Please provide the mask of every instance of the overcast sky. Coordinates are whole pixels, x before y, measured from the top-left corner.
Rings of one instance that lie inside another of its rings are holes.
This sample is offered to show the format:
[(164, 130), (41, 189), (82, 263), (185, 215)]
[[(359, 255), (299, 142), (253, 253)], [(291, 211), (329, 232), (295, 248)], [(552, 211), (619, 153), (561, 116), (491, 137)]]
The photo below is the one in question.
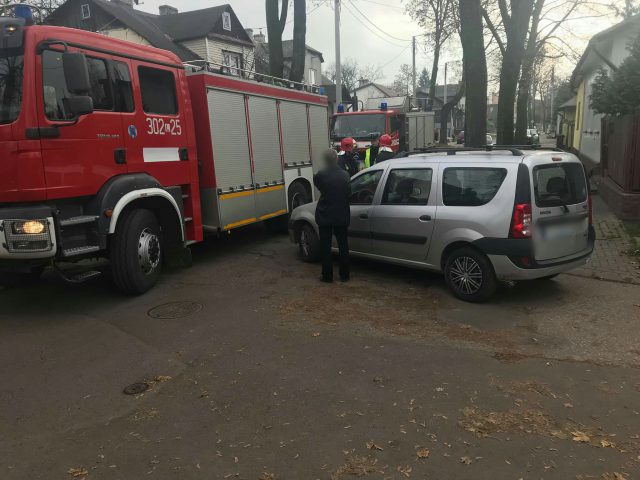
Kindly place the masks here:
[[(402, 0), (342, 0), (341, 44), (343, 61), (348, 58), (356, 59), (360, 65), (373, 65), (383, 72), (381, 83), (391, 83), (400, 65), (404, 63), (411, 65), (411, 36), (423, 33), (420, 28), (405, 12)], [(204, 8), (224, 3), (229, 3), (245, 28), (252, 28), (257, 32), (261, 27), (266, 36), (266, 26), (264, 0), (141, 0), (141, 4), (137, 8), (154, 13), (158, 13), (158, 6), (162, 4), (170, 4), (182, 11)], [(307, 44), (323, 53), (325, 61), (323, 70), (335, 61), (334, 46), (334, 23), (333, 0), (326, 0), (318, 6), (318, 0), (307, 0)], [(613, 18), (574, 22), (573, 31), (578, 30), (577, 35), (573, 34), (567, 39), (578, 51), (582, 51), (589, 37), (612, 24)], [(438, 81), (442, 84), (444, 79), (443, 62), (460, 61), (462, 56), (459, 48), (447, 48), (441, 55), (441, 66)], [(429, 50), (419, 45), (417, 52), (417, 68), (419, 72), (425, 66), (431, 71), (432, 56)], [(292, 9), (290, 9), (289, 21), (284, 34), (285, 39), (292, 38)], [(455, 63), (452, 67), (453, 73), (448, 80), (452, 83), (457, 81)], [(564, 75), (570, 73), (572, 65), (566, 62)], [(561, 75), (563, 69), (560, 65)]]

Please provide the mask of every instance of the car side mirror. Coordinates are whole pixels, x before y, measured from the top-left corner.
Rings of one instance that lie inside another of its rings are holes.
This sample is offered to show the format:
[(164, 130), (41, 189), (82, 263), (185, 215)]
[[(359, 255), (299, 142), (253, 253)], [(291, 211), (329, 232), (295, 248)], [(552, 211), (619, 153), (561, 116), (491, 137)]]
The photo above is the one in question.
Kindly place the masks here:
[(62, 61), (67, 90), (74, 95), (87, 95), (91, 90), (91, 86), (86, 57), (84, 54), (75, 52), (66, 52), (62, 54)]
[(75, 118), (92, 113), (94, 110), (93, 104), (93, 100), (90, 96), (86, 95), (79, 96), (75, 96), (69, 97), (65, 99), (65, 106), (69, 113), (72, 113)]

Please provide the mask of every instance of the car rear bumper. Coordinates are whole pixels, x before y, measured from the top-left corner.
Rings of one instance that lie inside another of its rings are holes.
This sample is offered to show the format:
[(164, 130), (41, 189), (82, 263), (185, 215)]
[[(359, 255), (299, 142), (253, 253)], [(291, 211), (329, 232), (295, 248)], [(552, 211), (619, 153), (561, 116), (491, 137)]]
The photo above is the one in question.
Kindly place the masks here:
[(589, 262), (595, 245), (595, 230), (590, 226), (588, 237), (588, 244), (587, 248), (570, 256), (546, 261), (536, 261), (533, 246), (531, 239), (518, 240), (510, 239), (498, 239), (484, 238), (474, 242), (474, 245), (487, 254), (493, 265), (497, 277), (501, 280), (531, 280), (558, 274), (583, 266)]

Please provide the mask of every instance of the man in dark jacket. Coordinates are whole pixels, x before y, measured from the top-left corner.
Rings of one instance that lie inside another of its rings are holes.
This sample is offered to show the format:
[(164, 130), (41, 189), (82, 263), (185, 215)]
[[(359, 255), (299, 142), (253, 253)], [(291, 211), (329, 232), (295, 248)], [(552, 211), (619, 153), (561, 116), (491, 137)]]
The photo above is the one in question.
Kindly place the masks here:
[(383, 134), (379, 139), (379, 150), (376, 161), (376, 164), (378, 164), (393, 158), (395, 155), (391, 147), (392, 145), (392, 140), (391, 136), (387, 134)]
[(341, 281), (346, 282), (350, 277), (348, 237), (347, 232), (350, 221), (350, 197), (351, 193), (350, 176), (347, 171), (339, 166), (336, 151), (330, 149), (323, 154), (326, 168), (314, 175), (314, 184), (322, 194), (316, 208), (315, 220), (319, 228), (321, 259), (322, 257), (322, 282), (333, 282), (333, 265), (331, 251), (332, 238), (335, 234), (339, 250), (340, 274)]

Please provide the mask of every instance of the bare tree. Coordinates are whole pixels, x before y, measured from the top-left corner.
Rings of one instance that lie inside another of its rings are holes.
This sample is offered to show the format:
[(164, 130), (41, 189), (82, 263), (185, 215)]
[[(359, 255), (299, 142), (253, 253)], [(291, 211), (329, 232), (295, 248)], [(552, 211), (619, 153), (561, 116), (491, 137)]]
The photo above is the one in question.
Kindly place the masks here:
[(34, 23), (39, 24), (44, 23), (45, 19), (62, 4), (65, 3), (65, 0), (24, 0), (20, 1), (14, 0), (0, 0), (0, 15), (8, 15), (15, 5), (19, 3), (25, 4), (31, 6), (33, 9), (33, 15)]
[(265, 0), (269, 53), (270, 74), (275, 77), (282, 78), (284, 75), (284, 64), (282, 40), (282, 35), (285, 27), (288, 10), (288, 0)]
[(528, 32), (528, 28), (532, 14), (534, 0), (497, 0), (502, 26), (504, 30), (504, 39), (499, 33), (486, 8), (483, 8), (483, 15), (502, 53), (502, 64), (500, 74), (500, 88), (498, 108), (497, 133), (498, 143), (505, 144), (512, 144), (514, 139), (514, 106), (522, 61), (525, 50), (525, 44)]
[(290, 80), (297, 82), (302, 82), (304, 78), (306, 55), (306, 4), (305, 0), (294, 0), (293, 6), (294, 8), (294, 20), (293, 43), (293, 56), (290, 74)]
[[(360, 66), (356, 60), (351, 58), (347, 58), (342, 62), (341, 67), (342, 78), (343, 86), (345, 87), (351, 92), (357, 88), (359, 79), (367, 80), (371, 82), (375, 82), (381, 78), (382, 74), (380, 69), (372, 65)], [(331, 80), (335, 82), (335, 64), (331, 64), (325, 71), (326, 76)]]
[(410, 93), (413, 74), (411, 66), (404, 64), (400, 66), (393, 83), (392, 87), (398, 94), (403, 95), (409, 95)]
[(429, 95), (432, 100), (435, 96), (435, 89), (437, 80), (440, 54), (442, 48), (450, 38), (453, 35), (458, 32), (458, 9), (457, 0), (407, 0), (406, 11), (411, 17), (415, 21), (426, 30), (429, 45), (433, 48), (433, 61), (429, 89)]
[(465, 118), (465, 145), (477, 147), (486, 144), (487, 112), (487, 69), (481, 5), (480, 0), (460, 0), (460, 34), (463, 51), (463, 61), (466, 80), (465, 85), (466, 95)]

